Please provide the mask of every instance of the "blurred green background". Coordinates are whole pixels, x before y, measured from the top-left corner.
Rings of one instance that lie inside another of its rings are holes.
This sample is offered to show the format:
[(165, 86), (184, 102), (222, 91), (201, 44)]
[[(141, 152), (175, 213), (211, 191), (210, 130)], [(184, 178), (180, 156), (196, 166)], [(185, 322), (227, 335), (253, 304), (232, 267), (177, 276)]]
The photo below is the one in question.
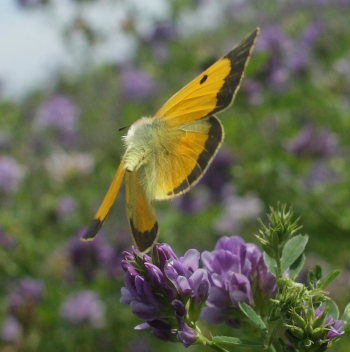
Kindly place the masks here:
[[(342, 310), (350, 297), (350, 166), (349, 162), (350, 94), (350, 37), (349, 28), (350, 0), (297, 0), (293, 1), (261, 0), (129, 1), (73, 1), (5, 0), (0, 8), (0, 75), (0, 351), (181, 351), (184, 346), (158, 341), (147, 333), (132, 330), (140, 321), (119, 300), (123, 277), (119, 263), (122, 251), (131, 247), (131, 238), (125, 214), (123, 190), (97, 240), (87, 245), (78, 241), (84, 226), (89, 223), (111, 180), (123, 150), (122, 133), (117, 128), (129, 125), (142, 116), (150, 116), (174, 93), (258, 26), (261, 34), (234, 106), (220, 115), (226, 133), (224, 145), (204, 179), (188, 194), (173, 201), (156, 204), (160, 225), (160, 241), (169, 242), (180, 256), (188, 249), (211, 250), (220, 235), (240, 235), (253, 242), (258, 218), (279, 201), (292, 205), (310, 236), (307, 267), (320, 263), (326, 273), (333, 268), (342, 268), (342, 273), (330, 288), (331, 294)], [(332, 347), (332, 351), (350, 351), (350, 338), (346, 337)], [(205, 349), (192, 346), (188, 350), (197, 351)]]

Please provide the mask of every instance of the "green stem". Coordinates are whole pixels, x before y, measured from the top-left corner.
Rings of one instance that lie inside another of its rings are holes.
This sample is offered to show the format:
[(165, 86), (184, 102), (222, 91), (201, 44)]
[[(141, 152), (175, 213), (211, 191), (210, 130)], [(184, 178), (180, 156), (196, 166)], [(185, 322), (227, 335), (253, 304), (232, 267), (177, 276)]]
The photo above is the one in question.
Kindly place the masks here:
[(231, 352), (229, 351), (223, 347), (220, 346), (216, 344), (203, 335), (198, 327), (196, 327), (197, 333), (198, 331), (198, 336), (197, 343), (207, 346), (211, 348), (215, 351), (222, 352)]
[(283, 273), (282, 274), (281, 265), (281, 257), (279, 248), (278, 247), (276, 258), (277, 274), (276, 272), (277, 276), (276, 279), (279, 280), (277, 279), (281, 278)]

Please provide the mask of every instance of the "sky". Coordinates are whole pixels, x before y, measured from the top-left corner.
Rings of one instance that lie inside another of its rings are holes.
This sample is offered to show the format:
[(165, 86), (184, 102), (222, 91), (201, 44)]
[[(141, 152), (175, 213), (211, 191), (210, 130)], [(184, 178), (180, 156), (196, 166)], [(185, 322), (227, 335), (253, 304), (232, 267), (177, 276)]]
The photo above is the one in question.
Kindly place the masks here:
[(160, 0), (143, 1), (133, 0), (124, 1), (102, 0), (81, 5), (71, 0), (53, 0), (53, 5), (44, 11), (39, 8), (24, 9), (19, 7), (15, 0), (0, 0), (0, 96), (12, 99), (20, 99), (33, 89), (50, 85), (55, 76), (55, 72), (67, 72), (71, 74), (78, 74), (83, 66), (87, 64), (85, 55), (87, 47), (82, 37), (77, 36), (72, 38), (73, 42), (72, 46), (67, 45), (62, 34), (66, 27), (78, 13), (83, 15), (95, 30), (105, 36), (104, 42), (96, 46), (89, 60), (88, 65), (97, 65), (104, 62), (119, 62), (124, 61), (131, 57), (136, 43), (132, 37), (119, 29), (131, 10), (133, 14), (142, 14), (137, 22), (140, 31), (147, 31), (155, 18), (161, 19), (166, 17), (168, 9), (167, 2)]

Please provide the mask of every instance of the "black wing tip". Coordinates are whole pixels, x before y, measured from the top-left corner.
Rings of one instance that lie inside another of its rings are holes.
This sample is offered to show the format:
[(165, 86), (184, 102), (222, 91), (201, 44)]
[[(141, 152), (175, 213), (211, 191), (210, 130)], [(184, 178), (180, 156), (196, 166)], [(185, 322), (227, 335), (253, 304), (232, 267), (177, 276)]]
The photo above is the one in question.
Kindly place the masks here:
[(98, 219), (94, 219), (87, 230), (82, 237), (82, 240), (87, 241), (93, 240), (97, 234), (101, 227), (103, 223), (104, 222)]
[(254, 41), (256, 37), (258, 37), (260, 33), (261, 29), (260, 31), (260, 27), (256, 27), (256, 29), (247, 36), (245, 40), (242, 41), (249, 41), (253, 40)]
[(140, 252), (143, 253), (147, 252), (152, 249), (152, 248), (156, 241), (158, 237), (158, 232), (159, 228), (158, 226), (158, 222), (155, 222), (152, 228), (148, 231), (142, 232), (137, 229), (134, 225), (132, 219), (129, 220), (134, 239), (136, 245)]

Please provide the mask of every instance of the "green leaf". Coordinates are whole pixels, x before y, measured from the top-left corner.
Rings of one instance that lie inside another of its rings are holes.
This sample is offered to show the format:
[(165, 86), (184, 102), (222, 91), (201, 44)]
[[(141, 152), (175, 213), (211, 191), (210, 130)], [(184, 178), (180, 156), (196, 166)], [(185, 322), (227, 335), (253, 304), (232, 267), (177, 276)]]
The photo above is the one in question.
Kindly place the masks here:
[(236, 345), (254, 347), (258, 347), (262, 348), (265, 346), (263, 345), (255, 342), (244, 340), (242, 340), (236, 337), (220, 336), (215, 336), (212, 338), (212, 342), (216, 343), (214, 344), (227, 345)]
[(320, 289), (324, 289), (340, 274), (340, 270), (334, 270), (323, 278), (320, 283), (319, 286)]
[(239, 303), (239, 305), (241, 310), (252, 323), (261, 330), (265, 331), (267, 328), (264, 322), (261, 317), (257, 314), (251, 306), (243, 302)]
[(308, 236), (306, 235), (298, 235), (288, 240), (284, 247), (282, 251), (281, 264), (281, 268), (282, 272), (285, 272), (299, 257), (303, 253), (305, 248), (308, 241)]
[(290, 267), (289, 273), (289, 277), (293, 279), (295, 279), (298, 275), (302, 269), (305, 263), (305, 258), (306, 260), (305, 254), (302, 254)]
[(274, 259), (265, 252), (263, 253), (264, 257), (264, 261), (267, 266), (268, 269), (276, 278), (277, 274), (277, 264), (275, 259)]
[(350, 326), (350, 301), (346, 306), (345, 308), (341, 319), (345, 321), (345, 329), (349, 328)]
[(339, 317), (339, 309), (337, 305), (333, 300), (329, 299), (323, 303), (324, 308), (326, 309), (328, 313), (326, 314), (332, 316), (336, 321)]

